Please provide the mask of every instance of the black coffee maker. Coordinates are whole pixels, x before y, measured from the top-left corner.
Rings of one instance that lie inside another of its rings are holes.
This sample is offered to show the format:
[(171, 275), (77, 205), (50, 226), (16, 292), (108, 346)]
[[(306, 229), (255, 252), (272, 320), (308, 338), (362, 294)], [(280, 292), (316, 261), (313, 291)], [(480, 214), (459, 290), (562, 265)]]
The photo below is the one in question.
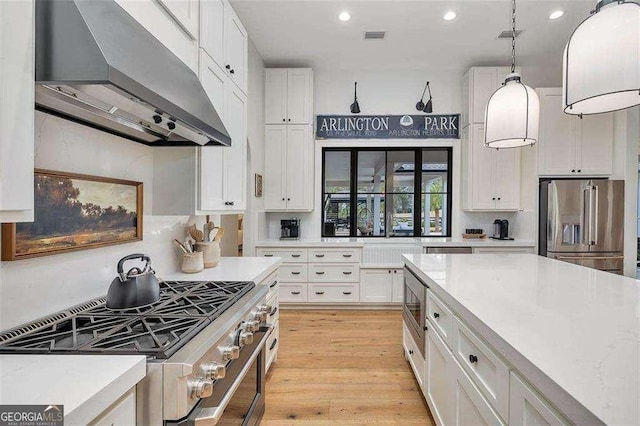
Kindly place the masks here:
[(281, 234), (280, 239), (300, 239), (300, 219), (296, 218), (292, 218), (290, 219), (281, 219)]
[(496, 219), (494, 222), (494, 231), (491, 237), (492, 239), (503, 240), (514, 240), (508, 236), (508, 232), (509, 224), (508, 220), (504, 219)]

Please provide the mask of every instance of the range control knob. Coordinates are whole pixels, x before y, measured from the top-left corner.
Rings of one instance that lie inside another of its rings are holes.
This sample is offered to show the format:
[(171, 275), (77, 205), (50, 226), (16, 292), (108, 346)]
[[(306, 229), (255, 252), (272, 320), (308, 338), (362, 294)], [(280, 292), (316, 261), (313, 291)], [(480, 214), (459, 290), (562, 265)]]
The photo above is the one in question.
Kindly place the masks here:
[(224, 365), (216, 363), (209, 363), (201, 365), (201, 368), (205, 377), (210, 380), (216, 380), (224, 378), (226, 374), (226, 368)]
[(245, 331), (241, 331), (238, 336), (239, 344), (242, 347), (249, 345), (253, 343), (253, 333), (251, 332)]
[(259, 330), (260, 326), (260, 321), (256, 320), (250, 320), (245, 323), (245, 330), (251, 332), (255, 332)]
[(231, 345), (233, 346), (228, 346), (222, 349), (222, 355), (224, 360), (227, 361), (234, 360), (238, 358), (239, 356), (240, 347), (239, 346)]
[(213, 381), (207, 379), (201, 378), (197, 378), (189, 382), (189, 387), (190, 393), (192, 398), (198, 399), (202, 398), (206, 398), (212, 395), (213, 391)]
[(258, 307), (256, 312), (255, 319), (261, 322), (262, 323), (266, 323), (268, 316), (272, 309), (272, 307), (268, 305), (263, 305), (259, 307)]

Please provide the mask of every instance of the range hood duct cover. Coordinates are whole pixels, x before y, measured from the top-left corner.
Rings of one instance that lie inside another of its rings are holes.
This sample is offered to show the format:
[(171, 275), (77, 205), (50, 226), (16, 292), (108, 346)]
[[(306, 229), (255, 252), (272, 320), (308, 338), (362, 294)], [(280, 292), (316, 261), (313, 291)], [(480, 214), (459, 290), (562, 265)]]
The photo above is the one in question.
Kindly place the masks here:
[[(38, 108), (152, 146), (167, 146), (232, 145), (229, 134), (194, 72), (144, 28), (113, 0), (36, 0), (36, 86), (36, 103)], [(93, 87), (101, 90), (84, 90)]]

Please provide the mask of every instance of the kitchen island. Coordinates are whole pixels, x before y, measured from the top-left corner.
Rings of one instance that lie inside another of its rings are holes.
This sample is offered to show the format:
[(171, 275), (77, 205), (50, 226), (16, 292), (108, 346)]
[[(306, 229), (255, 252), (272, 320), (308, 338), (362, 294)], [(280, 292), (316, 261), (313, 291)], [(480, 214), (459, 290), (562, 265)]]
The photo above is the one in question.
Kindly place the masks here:
[[(450, 377), (437, 376), (428, 363), (440, 360), (430, 356), (432, 347), (426, 349), (423, 390), (436, 419), (444, 424), (455, 423), (473, 411), (499, 423), (523, 424), (540, 417), (549, 423), (640, 425), (640, 286), (636, 280), (529, 254), (439, 255), (404, 255), (406, 267), (428, 287), (426, 309), (427, 347), (432, 341), (452, 366)], [(462, 402), (454, 400), (460, 394), (459, 377), (463, 377), (469, 397)], [(465, 401), (478, 409), (459, 412)], [(435, 377), (427, 377), (431, 371)]]

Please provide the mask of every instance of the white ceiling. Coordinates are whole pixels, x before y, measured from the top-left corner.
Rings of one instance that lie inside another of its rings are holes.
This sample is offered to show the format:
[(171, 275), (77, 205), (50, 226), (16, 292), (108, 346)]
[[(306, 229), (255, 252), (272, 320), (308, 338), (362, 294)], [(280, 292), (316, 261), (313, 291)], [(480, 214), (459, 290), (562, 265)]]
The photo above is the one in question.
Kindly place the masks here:
[[(510, 0), (466, 0), (459, 1), (423, 0), (344, 0), (231, 0), (232, 5), (240, 17), (267, 66), (308, 66), (318, 69), (398, 69), (419, 68), (464, 69), (474, 65), (497, 65), (510, 63), (510, 41), (495, 39), (499, 33), (510, 28)], [(518, 29), (525, 31), (517, 40), (518, 64), (538, 68), (559, 67), (564, 46), (572, 31), (586, 17), (595, 4), (596, 0), (519, 0), (517, 4)], [(386, 40), (363, 40), (363, 32), (382, 30), (387, 32)], [(549, 13), (556, 9), (566, 10), (565, 16), (555, 21), (548, 20)], [(441, 18), (447, 10), (455, 10), (458, 17), (448, 23)], [(337, 17), (342, 10), (349, 11), (352, 17), (349, 22), (340, 22)]]

